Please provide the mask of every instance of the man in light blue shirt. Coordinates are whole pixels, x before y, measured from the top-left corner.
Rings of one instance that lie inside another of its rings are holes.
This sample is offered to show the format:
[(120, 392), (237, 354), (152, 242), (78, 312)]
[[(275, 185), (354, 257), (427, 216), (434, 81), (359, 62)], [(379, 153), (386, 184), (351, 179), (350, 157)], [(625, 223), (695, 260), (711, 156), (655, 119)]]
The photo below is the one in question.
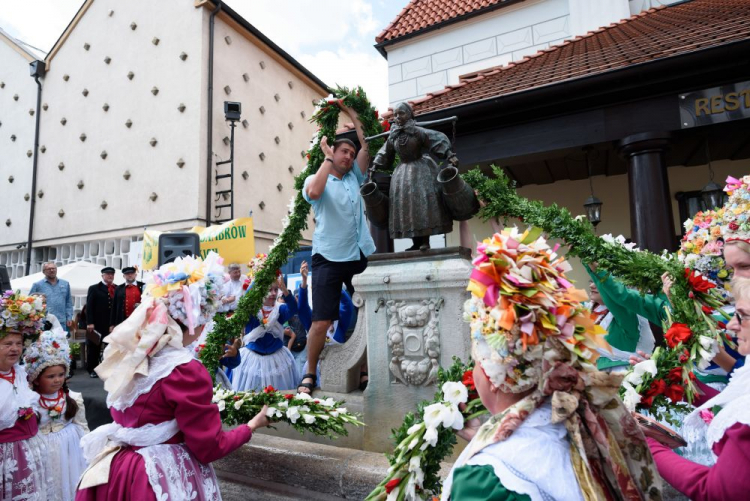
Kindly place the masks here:
[(55, 315), (55, 316), (66, 331), (72, 326), (73, 314), (74, 309), (72, 296), (69, 282), (65, 280), (57, 278), (57, 265), (53, 262), (48, 262), (43, 265), (42, 270), (45, 278), (33, 284), (30, 290), (30, 294), (41, 294), (45, 296), (48, 313)]
[(346, 285), (351, 296), (353, 292), (352, 278), (366, 269), (368, 256), (375, 252), (375, 248), (364, 213), (364, 204), (359, 191), (360, 185), (365, 181), (369, 158), (367, 144), (364, 139), (364, 130), (356, 112), (345, 106), (339, 100), (338, 105), (351, 117), (362, 148), (357, 154), (355, 144), (347, 139), (339, 139), (330, 146), (326, 137), (321, 139), (321, 148), (326, 158), (315, 174), (306, 178), (302, 193), (303, 197), (313, 206), (316, 227), (313, 235), (312, 270), (315, 280), (312, 290), (313, 300), (312, 324), (307, 336), (308, 360), (308, 374), (304, 375), (298, 391), (311, 394), (317, 384), (316, 369), (320, 353), (324, 347), (327, 332), (333, 321), (338, 320), (342, 285)]

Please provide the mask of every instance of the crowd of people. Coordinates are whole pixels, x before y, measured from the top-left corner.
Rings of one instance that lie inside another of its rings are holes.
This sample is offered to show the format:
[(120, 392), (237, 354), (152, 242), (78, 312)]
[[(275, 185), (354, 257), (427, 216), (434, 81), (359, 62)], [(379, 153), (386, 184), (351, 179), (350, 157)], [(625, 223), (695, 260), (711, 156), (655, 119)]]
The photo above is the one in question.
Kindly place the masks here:
[[(684, 424), (694, 431), (690, 440), (706, 445), (712, 456), (695, 463), (689, 451), (673, 452), (674, 442), (638, 421), (617, 395), (628, 365), (642, 362), (658, 343), (652, 326), (669, 321), (674, 277), (663, 275), (663, 289), (646, 294), (629, 289), (594, 263), (585, 263), (590, 280), (590, 301), (564, 277), (571, 267), (541, 237), (532, 239), (514, 229), (500, 231), (480, 246), (469, 285), (474, 297), (466, 305), (465, 318), (470, 320), (474, 385), (491, 418), (469, 421), (459, 434), (469, 442), (445, 481), (442, 499), (456, 501), (492, 499), (638, 500), (661, 499), (662, 479), (694, 501), (743, 500), (750, 491), (750, 416), (749, 369), (743, 364), (750, 348), (750, 177), (728, 180), (729, 201), (723, 209), (698, 214), (689, 222), (681, 251), (687, 269), (702, 273), (725, 291), (731, 320), (724, 325), (729, 339), (708, 366), (696, 371), (700, 394)], [(210, 375), (195, 358), (217, 315), (234, 316), (242, 296), (254, 287), (253, 275), (265, 263), (263, 255), (251, 261), (247, 277), (236, 262), (225, 269), (219, 256), (211, 252), (204, 259), (187, 256), (161, 266), (140, 283), (135, 267), (121, 269), (126, 283), (114, 285), (114, 268), (102, 268), (102, 281), (89, 287), (85, 315), (87, 368), (92, 378), (102, 378), (113, 422), (89, 432), (82, 396), (66, 386), (71, 366), (68, 330), (75, 326), (69, 283), (57, 278), (54, 262), (44, 264), (44, 279), (35, 284), (28, 296), (8, 290), (2, 297), (0, 313), (0, 498), (13, 500), (216, 499), (220, 492), (211, 463), (248, 442), (256, 430), (269, 424), (265, 409), (237, 429), (223, 430), (218, 406), (212, 403), (213, 385)], [(352, 278), (366, 269), (368, 256), (374, 252), (359, 191), (369, 163), (367, 151), (342, 138), (329, 145), (325, 137), (320, 144), (326, 160), (306, 181), (302, 193), (315, 212), (312, 258), (300, 266), (300, 288), (290, 291), (282, 275), (269, 287), (260, 310), (226, 343), (217, 382), (237, 391), (257, 391), (267, 387), (312, 394), (320, 382), (320, 353), (327, 344), (344, 343), (356, 319)], [(351, 116), (361, 143), (365, 144), (361, 124), (352, 110), (344, 108)], [(367, 366), (361, 368), (362, 388), (366, 386)], [(606, 330), (604, 345), (596, 336)]]

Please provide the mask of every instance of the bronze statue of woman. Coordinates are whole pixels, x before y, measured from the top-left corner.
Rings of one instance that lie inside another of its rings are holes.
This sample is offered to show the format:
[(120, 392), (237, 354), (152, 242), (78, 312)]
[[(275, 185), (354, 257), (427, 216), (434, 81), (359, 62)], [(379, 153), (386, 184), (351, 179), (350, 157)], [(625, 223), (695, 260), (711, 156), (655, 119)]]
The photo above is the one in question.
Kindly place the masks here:
[(447, 160), (448, 164), (458, 167), (458, 159), (452, 150), (450, 141), (446, 135), (440, 132), (420, 127), (415, 124), (411, 107), (406, 103), (399, 103), (394, 112), (395, 122), (386, 141), (373, 160), (371, 168), (375, 170), (387, 169), (392, 165), (397, 153), (401, 162), (394, 170), (391, 181), (389, 197), (389, 230), (392, 238), (412, 238), (413, 246), (407, 250), (426, 250), (430, 248), (429, 236), (452, 232), (453, 219), (442, 198), (440, 183), (437, 179), (440, 168), (433, 159)]

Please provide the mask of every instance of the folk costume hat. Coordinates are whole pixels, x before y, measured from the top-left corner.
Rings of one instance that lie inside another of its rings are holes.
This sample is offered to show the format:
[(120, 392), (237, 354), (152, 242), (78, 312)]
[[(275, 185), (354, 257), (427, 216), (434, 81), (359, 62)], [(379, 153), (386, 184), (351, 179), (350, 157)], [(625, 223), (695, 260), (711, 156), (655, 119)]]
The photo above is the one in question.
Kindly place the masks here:
[(69, 373), (70, 363), (70, 349), (65, 332), (58, 324), (53, 330), (43, 331), (37, 340), (30, 345), (25, 352), (24, 356), (24, 360), (28, 382), (31, 383), (39, 377), (46, 368), (60, 365), (65, 367), (65, 376), (67, 377)]
[(685, 235), (681, 241), (678, 257), (685, 267), (702, 275), (722, 289), (722, 294), (726, 297), (729, 293), (724, 286), (731, 278), (732, 270), (727, 267), (723, 257), (724, 239), (722, 226), (724, 222), (725, 208), (697, 212), (694, 217), (684, 221)]
[(480, 243), (468, 289), (473, 295), (465, 304), (465, 320), (470, 323), (473, 360), (482, 368), (492, 385), (507, 393), (531, 392), (527, 396), (483, 424), (470, 444), (466, 461), (486, 447), (509, 438), (528, 416), (547, 401), (551, 401), (551, 423), (564, 423), (570, 440), (571, 461), (581, 490), (592, 500), (619, 499), (649, 499), (660, 491), (659, 478), (644, 438), (631, 414), (625, 408), (617, 395), (623, 375), (600, 372), (596, 370), (597, 348), (607, 346), (603, 338), (604, 331), (591, 318), (590, 313), (582, 304), (587, 298), (583, 291), (575, 289), (566, 276), (571, 266), (549, 246), (538, 228), (530, 229), (522, 233), (512, 227)]
[(746, 175), (739, 179), (729, 176), (726, 181), (726, 185), (724, 191), (729, 195), (729, 199), (722, 209), (723, 211), (723, 222), (722, 231), (725, 243), (733, 241), (742, 241), (746, 243), (750, 243), (750, 175)]
[(17, 291), (6, 291), (0, 300), (0, 339), (12, 333), (23, 335), (26, 346), (36, 339), (42, 329), (44, 321), (47, 315), (46, 308), (46, 302), (44, 296), (38, 295), (27, 296)]
[(178, 258), (173, 262), (165, 264), (153, 273), (146, 283), (142, 302), (126, 320), (117, 326), (104, 342), (108, 344), (104, 352), (103, 362), (96, 368), (96, 372), (105, 382), (104, 386), (108, 394), (108, 401), (116, 401), (136, 375), (148, 376), (150, 359), (167, 346), (183, 350), (183, 334), (180, 322), (193, 335), (195, 328), (210, 321), (220, 305), (220, 288), (227, 279), (220, 255), (210, 252), (205, 259), (191, 256)]

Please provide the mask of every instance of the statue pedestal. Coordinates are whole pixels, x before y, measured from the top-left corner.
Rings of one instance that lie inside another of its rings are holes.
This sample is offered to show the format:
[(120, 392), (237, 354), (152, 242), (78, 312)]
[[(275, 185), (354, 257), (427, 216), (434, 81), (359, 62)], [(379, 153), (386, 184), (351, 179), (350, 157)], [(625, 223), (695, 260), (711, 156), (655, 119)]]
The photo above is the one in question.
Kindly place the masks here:
[(470, 356), (469, 326), (462, 319), (464, 302), (470, 297), (465, 288), (472, 268), (469, 249), (454, 247), (423, 252), (408, 252), (373, 255), (365, 272), (355, 277), (353, 282), (356, 292), (353, 299), (359, 309), (359, 319), (353, 335), (344, 345), (328, 347), (324, 350), (321, 371), (321, 388), (326, 391), (348, 393), (356, 389), (359, 383), (359, 367), (367, 356), (369, 383), (362, 397), (365, 423), (363, 446), (365, 450), (383, 452), (392, 450), (391, 429), (400, 425), (406, 412), (414, 411), (418, 401), (432, 398), (436, 390), (437, 367), (450, 367), (454, 355), (466, 361)]

